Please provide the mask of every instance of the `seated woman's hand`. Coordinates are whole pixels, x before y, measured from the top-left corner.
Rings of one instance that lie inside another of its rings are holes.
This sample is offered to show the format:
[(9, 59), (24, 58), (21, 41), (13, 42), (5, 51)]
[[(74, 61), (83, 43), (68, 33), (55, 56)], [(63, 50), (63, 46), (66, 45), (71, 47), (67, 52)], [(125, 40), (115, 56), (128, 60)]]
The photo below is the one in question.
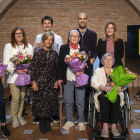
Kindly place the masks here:
[(109, 92), (114, 88), (106, 86), (105, 86), (104, 89), (105, 92)]
[(119, 92), (123, 90), (123, 87), (119, 87), (117, 88), (118, 92)]
[(32, 87), (34, 91), (38, 91), (38, 87), (36, 82), (30, 82), (32, 83)]
[(56, 81), (54, 85), (54, 88), (57, 89), (58, 87), (58, 82)]

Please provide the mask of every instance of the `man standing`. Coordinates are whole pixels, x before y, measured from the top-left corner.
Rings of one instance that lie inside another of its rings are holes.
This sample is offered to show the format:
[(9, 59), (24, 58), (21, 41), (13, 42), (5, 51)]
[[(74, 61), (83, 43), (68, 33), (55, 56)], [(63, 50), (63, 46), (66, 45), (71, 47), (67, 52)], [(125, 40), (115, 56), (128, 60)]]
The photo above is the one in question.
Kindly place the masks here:
[[(51, 31), (53, 24), (53, 19), (50, 15), (46, 15), (48, 16), (44, 16), (42, 19), (42, 23), (41, 21), (42, 25), (44, 32)], [(54, 48), (57, 52), (59, 55), (59, 51), (62, 44), (63, 46), (63, 42), (62, 37), (54, 33)], [(35, 50), (40, 48), (41, 36), (42, 38), (43, 33), (41, 33), (37, 35), (36, 38), (35, 43), (33, 48), (34, 50), (35, 52)]]
[(91, 77), (93, 74), (93, 64), (97, 56), (96, 47), (97, 40), (97, 36), (96, 32), (92, 31), (87, 28), (88, 18), (87, 20), (87, 15), (84, 13), (80, 13), (78, 16), (77, 21), (79, 26), (77, 30), (79, 32), (80, 36), (81, 40), (80, 38), (79, 44), (82, 46), (85, 46), (88, 50), (88, 54), (90, 57), (90, 62), (92, 66), (89, 76), (89, 83), (86, 87), (85, 94), (85, 106), (84, 113), (85, 119), (85, 123), (88, 123), (88, 118), (89, 102), (89, 98), (91, 90), (90, 81), (91, 81)]
[[(44, 32), (50, 31), (52, 30), (53, 22), (53, 18), (49, 15), (43, 17), (41, 22), (43, 30), (44, 30)], [(59, 51), (62, 44), (63, 46), (63, 42), (62, 37), (54, 33), (54, 50), (56, 50), (59, 55)], [(35, 43), (33, 47), (33, 49), (34, 51), (40, 49), (40, 44), (43, 33), (41, 33), (37, 35), (36, 38)], [(39, 118), (38, 118), (34, 116), (33, 123), (38, 124), (39, 122)], [(59, 117), (57, 116), (53, 116), (54, 123), (55, 122), (59, 122)]]

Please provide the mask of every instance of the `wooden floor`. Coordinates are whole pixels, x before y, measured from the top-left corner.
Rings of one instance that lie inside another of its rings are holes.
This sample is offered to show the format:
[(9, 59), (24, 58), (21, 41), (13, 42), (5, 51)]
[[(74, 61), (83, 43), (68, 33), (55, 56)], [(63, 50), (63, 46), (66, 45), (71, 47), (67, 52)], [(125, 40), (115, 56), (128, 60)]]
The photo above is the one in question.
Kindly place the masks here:
[[(32, 121), (33, 116), (31, 114), (31, 108), (32, 106), (25, 103), (25, 110), (24, 117), (27, 122), (28, 122), (25, 126), (21, 126), (17, 128), (16, 129), (12, 127), (11, 121), (10, 110), (10, 103), (8, 104), (6, 104), (6, 110), (8, 129), (9, 129), (11, 133), (10, 137), (4, 139), (3, 135), (0, 132), (0, 140), (92, 140), (91, 137), (91, 129), (88, 124), (87, 126), (86, 124), (86, 131), (84, 132), (79, 132), (78, 129), (78, 125), (76, 124), (72, 127), (70, 129), (68, 134), (64, 134), (60, 135), (59, 132), (59, 123), (54, 123), (52, 126), (52, 131), (47, 133), (48, 134), (41, 134), (39, 129), (39, 125), (33, 124)], [(136, 101), (135, 98), (136, 93), (139, 91), (140, 91), (140, 88), (129, 88), (130, 94), (131, 108), (131, 112), (132, 116), (134, 119), (134, 124), (130, 124), (129, 129), (130, 136), (129, 137), (130, 140), (140, 140), (140, 112), (136, 114), (134, 110), (140, 110), (140, 101)], [(4, 98), (8, 98), (9, 96), (9, 90), (6, 88), (4, 88)], [(138, 129), (139, 133), (133, 133), (132, 129)], [(65, 122), (64, 116), (62, 120), (62, 126)], [(63, 114), (65, 117), (65, 108), (63, 108)], [(32, 134), (24, 134), (25, 132), (30, 133)], [(118, 127), (120, 127), (119, 125)]]

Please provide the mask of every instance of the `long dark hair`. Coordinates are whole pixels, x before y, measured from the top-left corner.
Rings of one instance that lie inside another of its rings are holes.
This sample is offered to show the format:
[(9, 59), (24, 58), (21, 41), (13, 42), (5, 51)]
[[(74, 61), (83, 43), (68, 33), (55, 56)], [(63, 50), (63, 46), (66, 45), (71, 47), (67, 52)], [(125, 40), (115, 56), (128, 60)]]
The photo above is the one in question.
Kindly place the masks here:
[(24, 46), (24, 50), (27, 46), (28, 47), (27, 41), (26, 38), (26, 34), (24, 30), (20, 27), (16, 27), (12, 30), (11, 37), (11, 41), (12, 47), (14, 47), (15, 48), (17, 44), (18, 46), (18, 44), (15, 38), (15, 34), (17, 30), (21, 30), (22, 31), (23, 39), (23, 41), (22, 39)]

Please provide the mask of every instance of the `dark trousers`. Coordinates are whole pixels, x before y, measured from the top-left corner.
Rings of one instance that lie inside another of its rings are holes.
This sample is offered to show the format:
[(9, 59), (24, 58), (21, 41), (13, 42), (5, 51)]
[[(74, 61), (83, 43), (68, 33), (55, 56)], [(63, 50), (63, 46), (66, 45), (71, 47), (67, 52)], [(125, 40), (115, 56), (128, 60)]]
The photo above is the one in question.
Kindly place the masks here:
[(0, 78), (0, 119), (1, 123), (5, 123), (6, 122), (5, 109), (3, 95), (3, 86)]
[(91, 85), (91, 78), (93, 75), (93, 66), (90, 71), (88, 83), (85, 87), (85, 102), (84, 115), (87, 116), (88, 116), (89, 108), (89, 99), (91, 92), (91, 88), (92, 90)]
[(101, 118), (101, 122), (104, 123), (113, 123), (117, 124), (118, 123), (118, 119), (120, 107), (120, 97), (121, 96), (117, 95), (117, 99), (115, 103), (111, 103), (108, 99), (108, 98), (105, 97), (105, 93), (104, 95), (103, 93), (99, 95), (98, 99), (100, 103), (100, 108)]

